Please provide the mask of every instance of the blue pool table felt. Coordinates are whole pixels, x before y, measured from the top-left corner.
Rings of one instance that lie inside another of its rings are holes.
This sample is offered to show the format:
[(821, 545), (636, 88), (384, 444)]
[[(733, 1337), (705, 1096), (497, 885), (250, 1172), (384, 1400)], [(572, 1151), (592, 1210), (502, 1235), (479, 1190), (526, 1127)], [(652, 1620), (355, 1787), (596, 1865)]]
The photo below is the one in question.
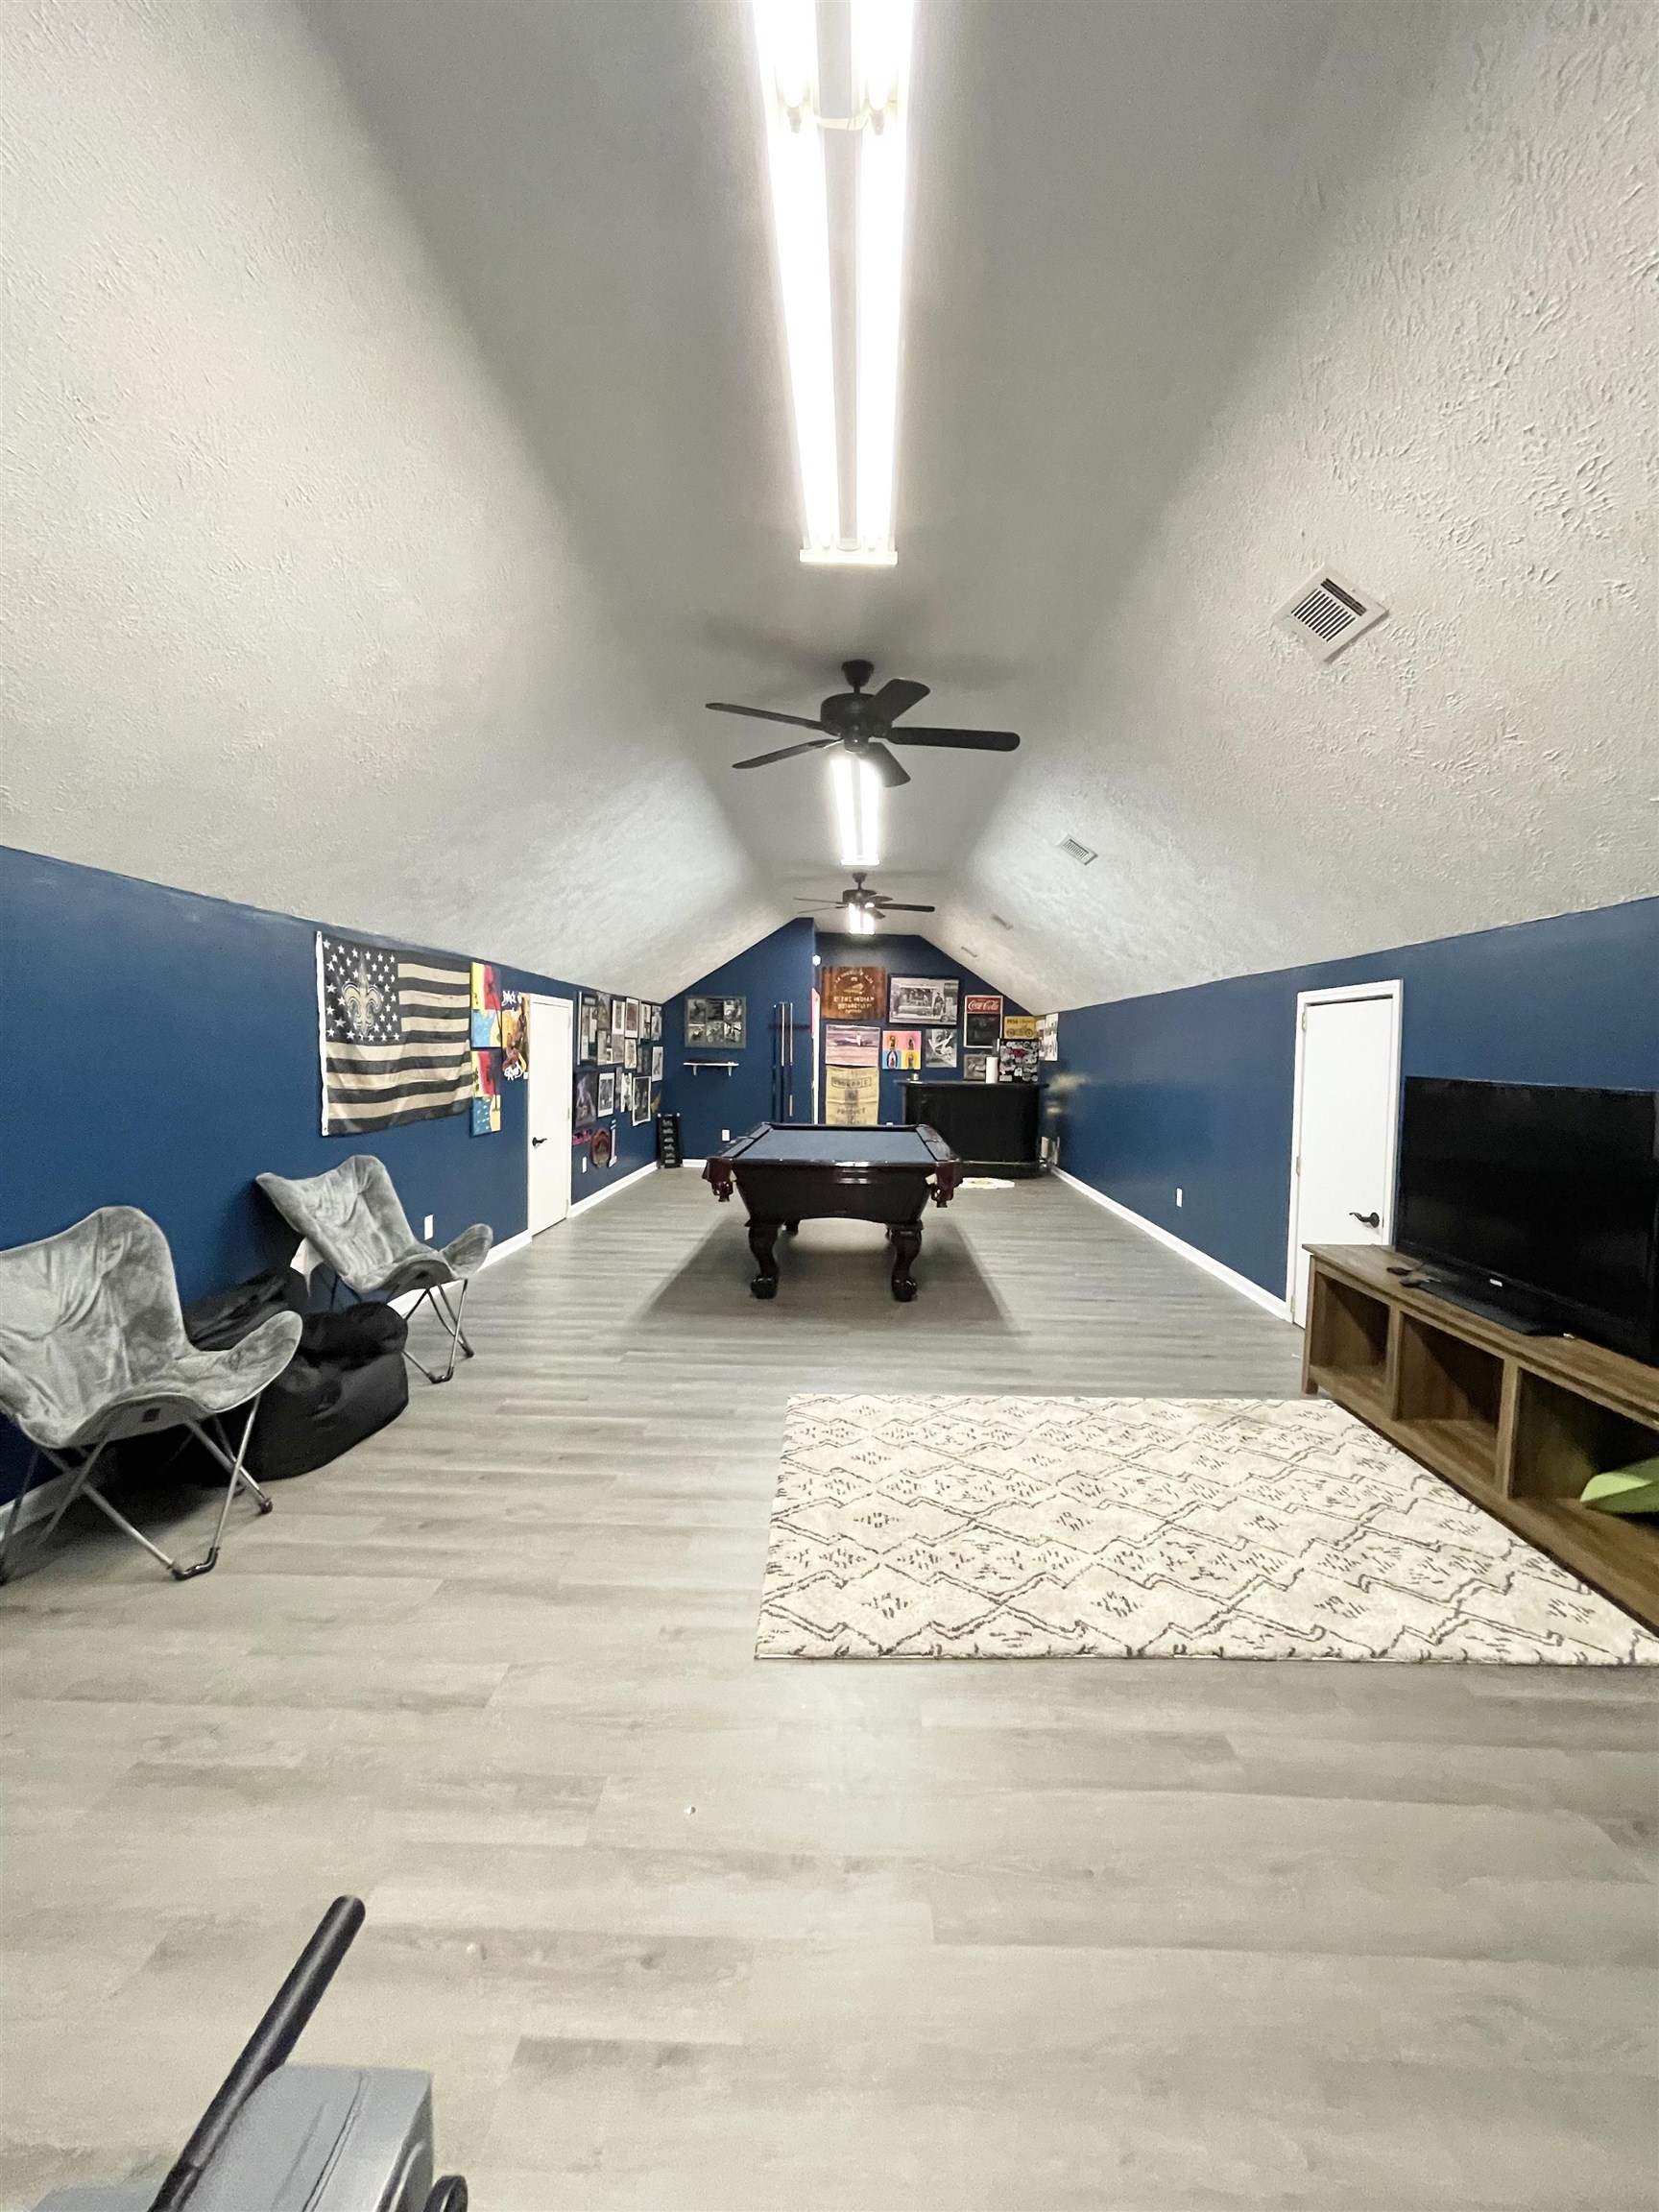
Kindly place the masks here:
[(835, 1128), (774, 1126), (738, 1152), (730, 1153), (734, 1165), (745, 1162), (832, 1166), (881, 1165), (936, 1165), (934, 1157), (915, 1127)]

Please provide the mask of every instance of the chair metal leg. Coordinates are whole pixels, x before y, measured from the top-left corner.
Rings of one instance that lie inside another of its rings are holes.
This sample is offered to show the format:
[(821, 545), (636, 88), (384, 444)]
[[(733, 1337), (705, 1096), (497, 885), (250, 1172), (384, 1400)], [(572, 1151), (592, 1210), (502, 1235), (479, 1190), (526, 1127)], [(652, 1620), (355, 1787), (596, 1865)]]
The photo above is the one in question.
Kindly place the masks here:
[(44, 1455), (37, 1446), (32, 1449), (21, 1488), (12, 1505), (4, 1534), (0, 1539), (0, 1583), (5, 1582), (6, 1565), (12, 1544), (22, 1519), (24, 1503), (33, 1485), (35, 1474)]
[(271, 1512), (274, 1503), (245, 1470), (244, 1459), (263, 1391), (252, 1401), (233, 1460), (221, 1444), (195, 1422), (185, 1424), (228, 1470), (228, 1479), (212, 1542), (202, 1560), (182, 1569), (169, 1561), (169, 1567), (176, 1579), (184, 1580), (210, 1572), (217, 1560), (230, 1506), (239, 1486), (246, 1486), (254, 1498), (262, 1514)]
[(405, 1344), (405, 1358), (430, 1382), (436, 1384), (446, 1382), (453, 1377), (458, 1351), (469, 1359), (476, 1355), (461, 1329), (468, 1281), (462, 1280), (456, 1307), (451, 1310), (442, 1286), (424, 1287), (405, 1319), (410, 1325), (423, 1304), (430, 1304), (449, 1332), (449, 1346), (447, 1362), (442, 1374), (428, 1368)]

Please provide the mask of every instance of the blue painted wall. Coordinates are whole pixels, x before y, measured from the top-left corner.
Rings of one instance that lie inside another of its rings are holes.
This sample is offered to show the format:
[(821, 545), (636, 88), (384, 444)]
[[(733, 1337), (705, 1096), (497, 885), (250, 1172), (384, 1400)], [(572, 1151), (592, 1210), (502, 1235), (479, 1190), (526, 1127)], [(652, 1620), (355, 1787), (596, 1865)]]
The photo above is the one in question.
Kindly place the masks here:
[[(421, 1122), (370, 1139), (321, 1136), (314, 924), (0, 847), (0, 1033), (6, 1041), (8, 1073), (0, 1089), (0, 1247), (61, 1230), (102, 1204), (128, 1203), (147, 1211), (167, 1233), (185, 1301), (287, 1259), (296, 1240), (252, 1185), (258, 1171), (315, 1174), (358, 1149), (383, 1158), (416, 1228), (430, 1211), (440, 1243), (480, 1218), (503, 1240), (526, 1228), (526, 1086), (504, 1084), (501, 1133), (474, 1139), (464, 1116)], [(654, 1129), (619, 1127), (619, 1161), (607, 1173), (572, 1171), (572, 1199), (581, 1199), (654, 1157)], [(575, 998), (571, 983), (500, 966), (504, 986)], [(0, 1499), (15, 1493), (4, 1462), (15, 1455), (0, 1452)]]
[(1659, 1087), (1659, 898), (1499, 929), (1063, 1013), (1056, 1092), (1062, 1107), (1063, 1167), (1273, 1292), (1285, 1293), (1296, 998), (1299, 992), (1398, 977), (1403, 981), (1403, 1073), (1640, 1089)]
[[(920, 935), (881, 933), (873, 938), (820, 934), (817, 944), (823, 966), (880, 966), (890, 975), (953, 978), (959, 983), (959, 1000), (970, 994), (1002, 995), (1005, 1013), (1022, 1014), (1028, 1010)], [(881, 1070), (878, 1118), (883, 1123), (903, 1121), (902, 1089), (905, 1076)], [(950, 1080), (951, 1070), (922, 1070), (931, 1080)], [(960, 1075), (960, 1040), (956, 1074)]]
[[(664, 1110), (681, 1115), (683, 1151), (687, 1158), (705, 1158), (720, 1147), (724, 1129), (736, 1136), (772, 1117), (773, 1009), (785, 1002), (793, 1008), (796, 1031), (795, 1119), (806, 1121), (811, 1116), (811, 995), (814, 985), (814, 926), (809, 917), (788, 923), (664, 1004)], [(746, 1000), (746, 1042), (742, 1048), (687, 1046), (685, 1041), (685, 1000), (696, 994), (739, 997)], [(713, 1064), (735, 1059), (736, 1068), (726, 1071)], [(693, 1072), (687, 1063), (704, 1063), (705, 1072)]]

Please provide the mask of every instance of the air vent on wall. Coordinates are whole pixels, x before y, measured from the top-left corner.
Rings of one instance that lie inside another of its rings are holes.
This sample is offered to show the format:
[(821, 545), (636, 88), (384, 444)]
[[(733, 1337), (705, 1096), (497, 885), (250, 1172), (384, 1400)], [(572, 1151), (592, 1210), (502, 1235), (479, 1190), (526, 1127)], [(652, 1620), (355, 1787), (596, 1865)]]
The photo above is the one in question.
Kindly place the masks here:
[(1311, 578), (1275, 618), (1275, 628), (1298, 638), (1316, 659), (1327, 662), (1359, 636), (1382, 621), (1388, 611), (1327, 569)]
[(1067, 836), (1061, 840), (1059, 849), (1081, 865), (1087, 866), (1097, 857), (1097, 852), (1087, 847), (1071, 836)]

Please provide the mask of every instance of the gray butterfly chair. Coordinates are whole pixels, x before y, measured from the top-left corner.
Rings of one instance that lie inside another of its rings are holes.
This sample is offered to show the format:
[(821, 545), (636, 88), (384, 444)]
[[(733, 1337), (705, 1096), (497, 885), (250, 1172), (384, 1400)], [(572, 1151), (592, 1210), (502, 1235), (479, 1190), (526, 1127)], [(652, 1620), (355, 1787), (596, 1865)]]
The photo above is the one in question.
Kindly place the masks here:
[[(437, 1374), (407, 1352), (411, 1362), (431, 1383), (445, 1382), (453, 1376), (457, 1353), (470, 1359), (474, 1353), (462, 1329), (462, 1318), (469, 1281), (482, 1267), (493, 1241), (490, 1225), (475, 1223), (440, 1250), (416, 1238), (384, 1164), (373, 1155), (352, 1155), (321, 1175), (295, 1181), (266, 1172), (255, 1180), (283, 1218), (307, 1240), (343, 1286), (361, 1299), (390, 1301), (415, 1290), (421, 1293), (407, 1318), (428, 1302), (450, 1333), (447, 1364)], [(453, 1309), (446, 1293), (458, 1286)]]
[[(42, 1462), (71, 1478), (43, 1535), (49, 1538), (75, 1499), (84, 1497), (180, 1581), (207, 1572), (216, 1564), (231, 1503), (241, 1487), (268, 1513), (273, 1503), (244, 1468), (244, 1457), (262, 1391), (290, 1364), (302, 1326), (297, 1313), (274, 1314), (228, 1351), (198, 1350), (185, 1334), (169, 1245), (159, 1226), (136, 1208), (104, 1207), (58, 1236), (0, 1252), (0, 1407), (34, 1448), (24, 1484), (0, 1543), (0, 1581), (28, 1491)], [(97, 1483), (107, 1448), (123, 1438), (182, 1426), (190, 1431), (229, 1473), (212, 1541), (202, 1559), (184, 1566), (137, 1529), (103, 1494)], [(233, 1450), (224, 1418), (244, 1406), (248, 1409)]]

